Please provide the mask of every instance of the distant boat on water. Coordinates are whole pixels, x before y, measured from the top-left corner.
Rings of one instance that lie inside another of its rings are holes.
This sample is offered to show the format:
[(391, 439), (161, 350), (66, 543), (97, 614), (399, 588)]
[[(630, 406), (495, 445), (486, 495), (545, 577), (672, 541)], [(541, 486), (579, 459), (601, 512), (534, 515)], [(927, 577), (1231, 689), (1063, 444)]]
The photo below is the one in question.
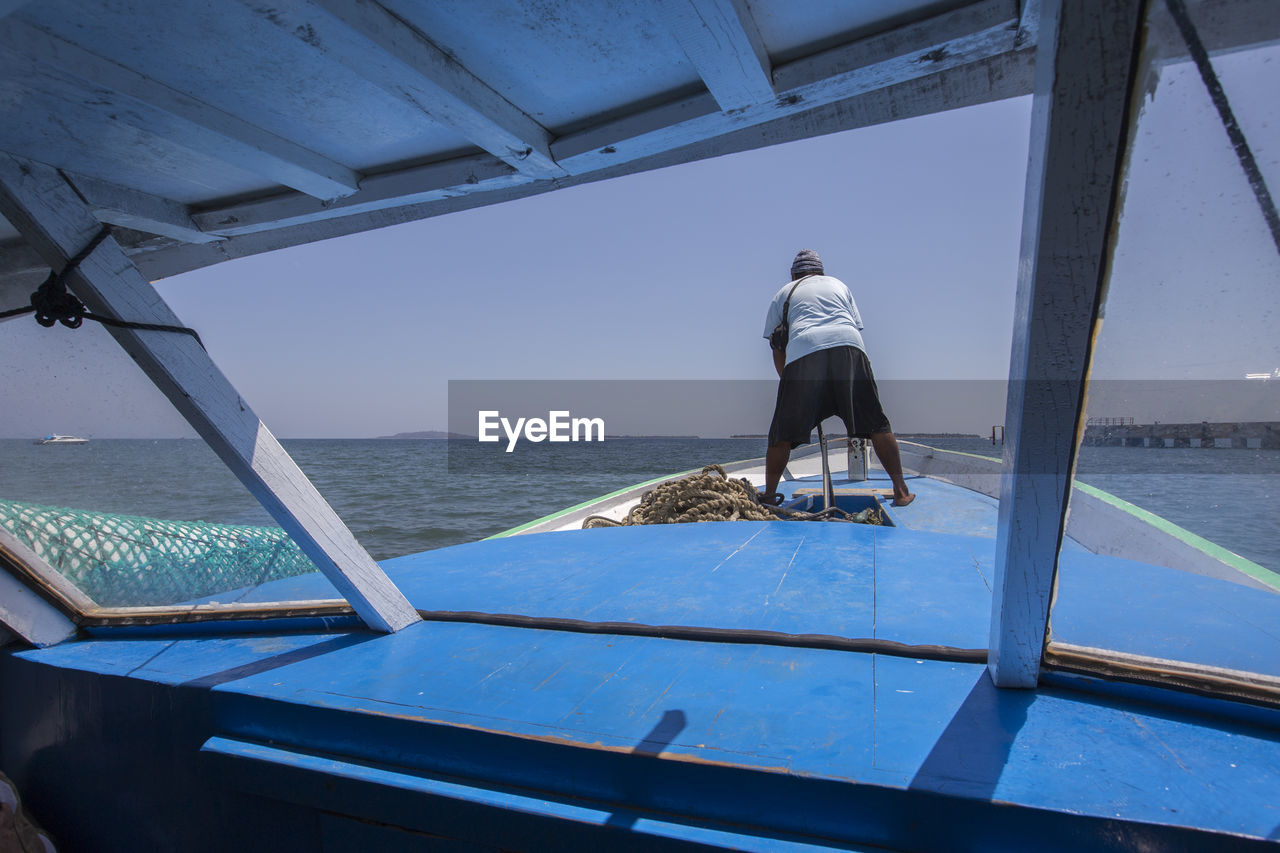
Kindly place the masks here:
[(54, 434), (51, 434), (43, 438), (35, 440), (35, 444), (40, 445), (78, 445), (87, 443), (88, 439), (74, 436)]

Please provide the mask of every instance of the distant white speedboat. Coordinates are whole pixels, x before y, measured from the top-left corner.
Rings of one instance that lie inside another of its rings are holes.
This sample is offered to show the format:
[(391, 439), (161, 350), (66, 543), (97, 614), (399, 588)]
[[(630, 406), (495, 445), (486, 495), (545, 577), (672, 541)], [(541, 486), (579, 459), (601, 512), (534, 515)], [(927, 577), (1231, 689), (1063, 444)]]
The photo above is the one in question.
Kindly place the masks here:
[(51, 434), (41, 439), (38, 439), (34, 442), (39, 445), (76, 445), (88, 443), (88, 439), (80, 437), (65, 435)]

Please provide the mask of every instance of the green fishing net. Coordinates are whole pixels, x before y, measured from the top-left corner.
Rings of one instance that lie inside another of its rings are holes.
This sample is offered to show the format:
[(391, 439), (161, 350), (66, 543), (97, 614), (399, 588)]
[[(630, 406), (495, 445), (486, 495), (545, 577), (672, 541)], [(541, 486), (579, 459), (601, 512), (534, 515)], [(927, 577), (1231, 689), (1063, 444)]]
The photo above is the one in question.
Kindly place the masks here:
[(0, 525), (58, 571), (100, 606), (131, 606), (175, 604), (318, 570), (282, 528), (167, 520), (53, 507), (0, 500)]

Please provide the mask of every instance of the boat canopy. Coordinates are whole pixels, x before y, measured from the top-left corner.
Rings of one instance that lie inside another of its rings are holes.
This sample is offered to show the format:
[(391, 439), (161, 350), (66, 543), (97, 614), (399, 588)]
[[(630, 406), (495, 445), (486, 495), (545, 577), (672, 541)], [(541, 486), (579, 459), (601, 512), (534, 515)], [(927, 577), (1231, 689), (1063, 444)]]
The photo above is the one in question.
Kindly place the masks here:
[[(915, 0), (797, 3), (775, 0), (658, 0), (643, 3), (409, 2), (356, 3), (345, 0), (228, 3), (57, 0), (5, 4), (0, 36), (6, 97), (0, 106), (0, 151), (61, 170), (98, 221), (115, 226), (115, 240), (149, 280), (246, 255), (783, 141), (1029, 93), (1038, 4), (1008, 0)], [(10, 224), (0, 223), (0, 283), (26, 276), (14, 293), (43, 277), (48, 260)]]

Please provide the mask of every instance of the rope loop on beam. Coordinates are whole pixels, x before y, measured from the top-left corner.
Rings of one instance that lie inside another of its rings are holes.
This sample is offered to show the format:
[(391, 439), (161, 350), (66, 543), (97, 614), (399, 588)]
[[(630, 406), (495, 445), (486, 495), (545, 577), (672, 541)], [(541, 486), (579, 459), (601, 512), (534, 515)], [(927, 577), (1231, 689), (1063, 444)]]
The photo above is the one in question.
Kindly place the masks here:
[(36, 321), (43, 327), (51, 328), (58, 322), (71, 329), (80, 328), (84, 319), (90, 319), (109, 326), (133, 329), (175, 332), (191, 335), (203, 349), (204, 345), (197, 332), (188, 327), (125, 321), (89, 312), (83, 303), (66, 289), (66, 278), (112, 234), (112, 227), (104, 224), (86, 246), (79, 251), (60, 271), (52, 272), (31, 296), (31, 305), (0, 312), (0, 320), (28, 313), (34, 313)]

